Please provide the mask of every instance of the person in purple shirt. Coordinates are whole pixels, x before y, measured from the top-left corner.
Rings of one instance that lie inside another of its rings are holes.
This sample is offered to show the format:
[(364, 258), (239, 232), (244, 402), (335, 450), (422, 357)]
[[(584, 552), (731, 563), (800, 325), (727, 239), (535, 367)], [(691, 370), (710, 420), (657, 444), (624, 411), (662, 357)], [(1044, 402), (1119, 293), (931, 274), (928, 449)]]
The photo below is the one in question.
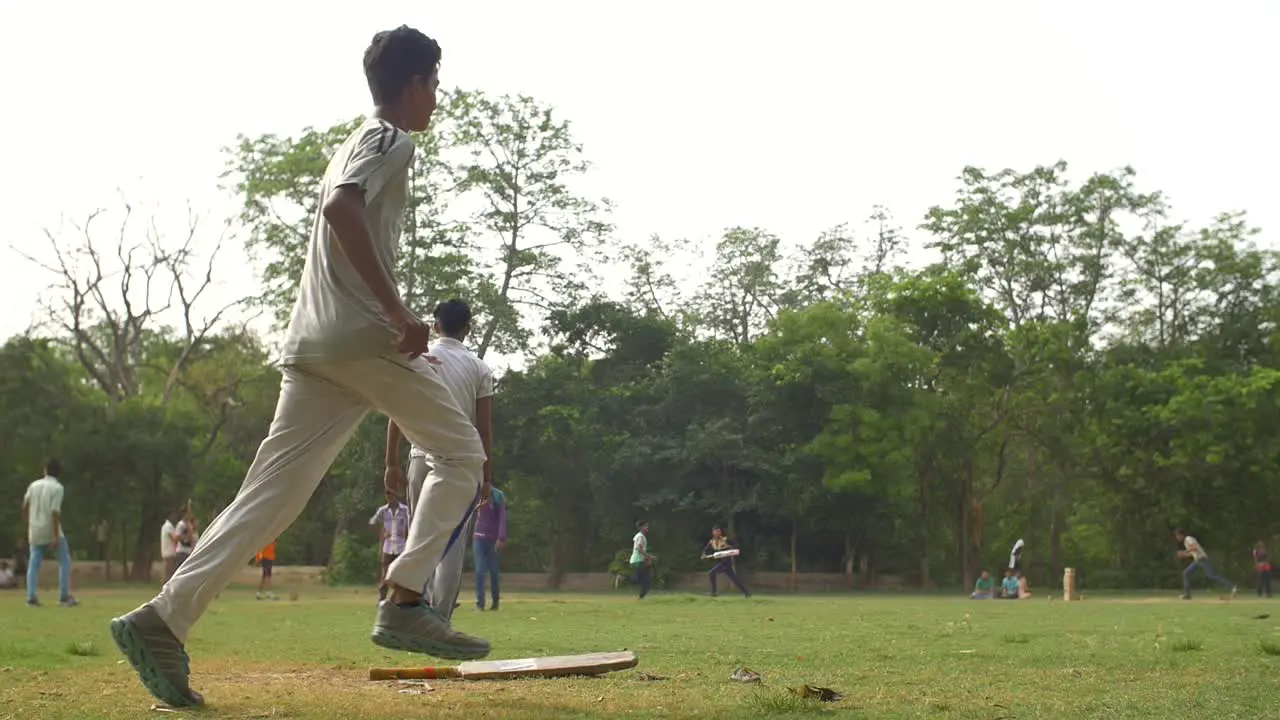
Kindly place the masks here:
[(495, 486), (491, 490), (490, 500), (479, 507), (476, 514), (473, 547), (473, 553), (476, 572), (476, 585), (477, 609), (484, 611), (486, 596), (485, 588), (487, 575), (492, 596), (491, 610), (498, 610), (500, 598), (500, 568), (499, 555), (505, 544), (507, 536), (507, 505), (505, 494)]

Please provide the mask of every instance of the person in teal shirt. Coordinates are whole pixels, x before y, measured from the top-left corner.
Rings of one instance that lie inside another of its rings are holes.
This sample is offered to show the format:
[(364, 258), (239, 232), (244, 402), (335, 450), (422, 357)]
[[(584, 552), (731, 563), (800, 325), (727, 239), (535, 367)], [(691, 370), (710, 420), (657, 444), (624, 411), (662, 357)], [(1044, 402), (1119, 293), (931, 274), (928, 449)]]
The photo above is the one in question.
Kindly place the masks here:
[(1019, 596), (1019, 583), (1018, 579), (1012, 570), (1007, 570), (1005, 577), (1002, 583), (1002, 599), (1017, 599)]
[(994, 593), (994, 582), (989, 572), (983, 571), (974, 586), (974, 591), (971, 595), (971, 599), (993, 599)]

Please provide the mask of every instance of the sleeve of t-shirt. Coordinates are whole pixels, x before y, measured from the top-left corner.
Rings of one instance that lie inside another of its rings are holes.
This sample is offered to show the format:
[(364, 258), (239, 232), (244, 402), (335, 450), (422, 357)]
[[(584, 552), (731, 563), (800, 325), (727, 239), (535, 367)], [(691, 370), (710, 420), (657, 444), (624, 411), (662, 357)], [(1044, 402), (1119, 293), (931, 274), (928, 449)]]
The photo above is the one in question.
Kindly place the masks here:
[(369, 521), (369, 525), (375, 525), (383, 521), (383, 516), (385, 511), (385, 507), (380, 507), (372, 516)]
[(490, 397), (494, 394), (494, 380), (492, 371), (487, 364), (482, 362), (481, 365), (481, 376), (478, 391), (476, 397), (479, 399)]
[(61, 507), (64, 496), (64, 489), (60, 486), (54, 488), (53, 492), (51, 495), (51, 512), (61, 514)]
[(375, 123), (368, 126), (361, 135), (337, 182), (333, 187), (355, 186), (364, 192), (366, 203), (377, 196), (389, 180), (406, 169), (415, 152), (415, 145), (408, 135), (387, 123)]

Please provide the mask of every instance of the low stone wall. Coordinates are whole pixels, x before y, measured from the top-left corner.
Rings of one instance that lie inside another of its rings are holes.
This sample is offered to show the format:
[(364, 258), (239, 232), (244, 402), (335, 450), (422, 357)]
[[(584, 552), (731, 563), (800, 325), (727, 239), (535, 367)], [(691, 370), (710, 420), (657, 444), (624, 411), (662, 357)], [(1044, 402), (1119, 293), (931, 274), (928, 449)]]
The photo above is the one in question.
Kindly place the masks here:
[[(745, 574), (744, 579), (751, 589), (772, 590), (793, 590), (801, 592), (825, 592), (864, 588), (856, 579), (851, 587), (847, 576), (837, 573), (801, 573), (796, 576), (793, 588), (791, 574), (783, 572), (758, 572)], [(593, 592), (611, 590), (615, 585), (615, 577), (608, 573), (570, 573), (562, 576), (558, 590), (570, 592)], [(276, 566), (273, 572), (274, 582), (281, 585), (308, 585), (322, 582), (323, 566)], [(503, 588), (525, 591), (550, 589), (550, 575), (543, 573), (504, 573)], [(73, 565), (73, 587), (102, 584), (106, 581), (105, 562), (81, 561)], [(671, 578), (671, 589), (702, 592), (709, 587), (706, 573), (681, 573)], [(58, 564), (45, 561), (41, 568), (40, 583), (42, 587), (57, 587)], [(258, 567), (245, 564), (232, 579), (233, 583), (256, 584), (260, 575)], [(903, 587), (899, 579), (885, 576), (865, 589), (895, 589)], [(113, 563), (111, 567), (111, 580), (120, 581), (122, 572), (121, 564)], [(162, 576), (162, 564), (153, 565), (152, 577), (157, 584)]]

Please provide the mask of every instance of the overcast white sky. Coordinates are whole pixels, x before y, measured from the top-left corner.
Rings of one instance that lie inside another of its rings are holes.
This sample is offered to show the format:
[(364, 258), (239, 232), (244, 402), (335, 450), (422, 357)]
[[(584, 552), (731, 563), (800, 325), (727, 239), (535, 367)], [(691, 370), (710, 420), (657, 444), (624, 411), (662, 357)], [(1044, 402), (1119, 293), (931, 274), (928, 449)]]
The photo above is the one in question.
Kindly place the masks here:
[[(187, 200), (212, 219), (232, 212), (235, 203), (217, 188), (223, 148), (239, 133), (290, 133), (347, 119), (369, 106), (359, 59), (373, 32), (406, 22), (441, 40), (444, 85), (534, 95), (568, 117), (596, 167), (590, 189), (616, 201), (619, 234), (633, 240), (655, 233), (710, 241), (727, 225), (761, 225), (797, 242), (841, 221), (861, 221), (874, 203), (886, 204), (910, 230), (930, 205), (948, 201), (964, 164), (1024, 169), (1063, 158), (1080, 174), (1133, 164), (1144, 188), (1168, 192), (1179, 217), (1200, 223), (1221, 210), (1246, 209), (1274, 243), (1280, 192), (1280, 1), (1229, 0), (1219, 2), (922, 0), (750, 2), (652, 0), (645, 3), (510, 0), (439, 3), (384, 1), (362, 5), (240, 0), (198, 4), (131, 0), (109, 3), (0, 1), (0, 128), (7, 168), (1, 177), (5, 242), (0, 254), (0, 337), (24, 330), (49, 280), (7, 247), (45, 253), (41, 229), (114, 203), (118, 186), (137, 204), (162, 207), (162, 230), (177, 229)], [(242, 257), (230, 256), (220, 292), (229, 297), (256, 289)]]

